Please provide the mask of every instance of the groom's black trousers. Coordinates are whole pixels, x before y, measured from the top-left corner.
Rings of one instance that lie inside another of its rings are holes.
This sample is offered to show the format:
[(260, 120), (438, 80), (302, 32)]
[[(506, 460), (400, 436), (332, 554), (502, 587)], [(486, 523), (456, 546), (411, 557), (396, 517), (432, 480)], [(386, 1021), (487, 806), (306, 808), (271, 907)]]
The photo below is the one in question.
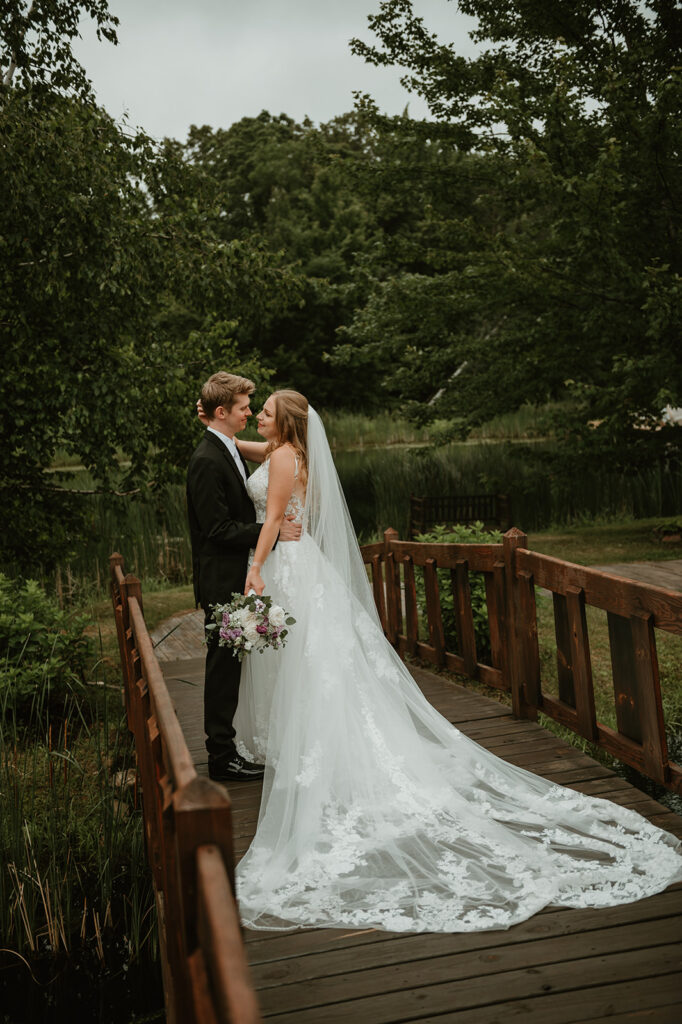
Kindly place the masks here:
[[(246, 575), (249, 549), (256, 546), (261, 528), (242, 476), (234, 459), (219, 437), (208, 431), (191, 457), (187, 480), (187, 499), (192, 551), (193, 576), (195, 599), (203, 607), (206, 623), (210, 621), (209, 606), (231, 602), (233, 592), (241, 593)], [(204, 722), (206, 734), (206, 747), (209, 754), (233, 754), (235, 732), (232, 721), (237, 707), (241, 664), (228, 648), (219, 647), (217, 635), (207, 646), (204, 704)]]
[[(209, 754), (221, 754), (233, 752), (235, 732), (233, 721), (238, 701), (241, 670), (241, 663), (231, 649), (218, 646), (217, 630), (208, 642), (206, 656), (204, 700), (204, 728), (207, 736), (206, 747)], [(205, 609), (205, 624), (213, 621), (210, 612)]]

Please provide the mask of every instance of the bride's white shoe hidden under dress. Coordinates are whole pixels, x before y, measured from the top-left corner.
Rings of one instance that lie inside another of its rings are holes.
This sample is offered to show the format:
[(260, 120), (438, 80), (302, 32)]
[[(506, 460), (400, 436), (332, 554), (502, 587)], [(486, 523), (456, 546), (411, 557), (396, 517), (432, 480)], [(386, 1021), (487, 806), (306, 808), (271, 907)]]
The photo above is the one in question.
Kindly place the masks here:
[[(510, 927), (546, 906), (605, 907), (642, 899), (682, 879), (682, 843), (632, 811), (605, 800), (584, 796), (506, 763), (459, 732), (431, 706), (383, 635), (319, 416), (309, 410), (309, 479), (304, 503), (298, 479), (291, 509), (305, 524), (300, 543), (278, 543), (263, 567), (266, 592), (296, 618), (285, 649), (248, 657), (244, 660), (236, 725), (239, 749), (251, 760), (265, 760), (266, 768), (257, 832), (236, 873), (242, 922), (249, 928), (272, 929), (311, 926), (378, 928), (394, 931), (470, 931)], [(264, 520), (269, 468), (266, 461), (247, 481), (259, 521)]]

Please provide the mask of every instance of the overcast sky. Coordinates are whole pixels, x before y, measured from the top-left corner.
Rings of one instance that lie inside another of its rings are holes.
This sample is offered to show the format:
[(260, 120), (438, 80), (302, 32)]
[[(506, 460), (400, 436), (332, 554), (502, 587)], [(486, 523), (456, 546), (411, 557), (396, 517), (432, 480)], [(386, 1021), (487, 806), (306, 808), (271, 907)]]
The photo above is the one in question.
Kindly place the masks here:
[[(82, 23), (82, 39), (73, 46), (93, 83), (100, 103), (117, 119), (126, 111), (131, 122), (158, 138), (166, 135), (184, 139), (191, 124), (225, 127), (245, 116), (256, 116), (262, 109), (321, 122), (352, 109), (354, 90), (370, 93), (386, 113), (400, 113), (408, 102), (411, 116), (422, 117), (428, 115), (423, 101), (402, 89), (396, 69), (374, 68), (351, 54), (348, 43), (354, 35), (372, 42), (366, 17), (379, 9), (379, 0), (109, 0), (110, 11), (120, 19), (118, 47), (97, 40), (89, 19)], [(467, 34), (475, 23), (448, 0), (415, 0), (415, 9), (442, 41), (456, 42), (457, 51), (467, 56), (475, 50)]]

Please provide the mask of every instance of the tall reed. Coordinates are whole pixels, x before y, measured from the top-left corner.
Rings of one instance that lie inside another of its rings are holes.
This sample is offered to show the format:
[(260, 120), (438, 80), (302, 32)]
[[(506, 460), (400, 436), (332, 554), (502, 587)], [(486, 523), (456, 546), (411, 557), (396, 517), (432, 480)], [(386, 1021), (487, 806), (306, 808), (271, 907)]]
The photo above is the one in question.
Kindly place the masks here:
[(59, 719), (52, 717), (43, 696), (48, 690), (47, 678), (27, 723), (19, 722), (3, 690), (0, 731), (0, 931), (3, 948), (24, 956), (72, 956), (84, 945), (92, 945), (104, 964), (108, 947), (117, 943), (128, 961), (156, 955), (156, 940), (153, 889), (145, 857), (141, 814), (135, 788), (129, 796), (115, 783), (114, 772), (134, 774), (134, 755), (119, 700), (103, 694), (84, 708), (81, 695), (70, 696)]

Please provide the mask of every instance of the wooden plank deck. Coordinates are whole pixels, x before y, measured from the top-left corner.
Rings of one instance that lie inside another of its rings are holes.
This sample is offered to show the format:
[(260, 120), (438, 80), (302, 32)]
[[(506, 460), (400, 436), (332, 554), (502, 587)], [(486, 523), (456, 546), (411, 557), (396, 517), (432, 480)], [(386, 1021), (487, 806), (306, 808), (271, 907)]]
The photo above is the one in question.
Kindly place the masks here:
[(665, 588), (670, 590), (682, 592), (682, 559), (672, 559), (657, 561), (644, 561), (603, 565), (596, 565), (591, 567), (608, 573), (628, 579)]
[[(678, 1023), (682, 1020), (682, 884), (635, 904), (599, 910), (547, 910), (506, 931), (459, 934), (414, 934), (316, 929), (269, 933), (247, 931), (244, 939), (263, 1015), (279, 1024), (396, 1024), (413, 1020), (422, 1024), (495, 1024), (517, 1019), (537, 1024), (612, 1021)], [(414, 668), (413, 675), (429, 700), (464, 733), (506, 760), (562, 784), (630, 807), (682, 838), (682, 819), (590, 758), (531, 722), (513, 719), (508, 708), (427, 671)], [(208, 772), (202, 722), (203, 658), (189, 643), (178, 659), (161, 664), (190, 750), (200, 773)], [(260, 782), (230, 784), (237, 858), (246, 851), (256, 827), (261, 787)]]

